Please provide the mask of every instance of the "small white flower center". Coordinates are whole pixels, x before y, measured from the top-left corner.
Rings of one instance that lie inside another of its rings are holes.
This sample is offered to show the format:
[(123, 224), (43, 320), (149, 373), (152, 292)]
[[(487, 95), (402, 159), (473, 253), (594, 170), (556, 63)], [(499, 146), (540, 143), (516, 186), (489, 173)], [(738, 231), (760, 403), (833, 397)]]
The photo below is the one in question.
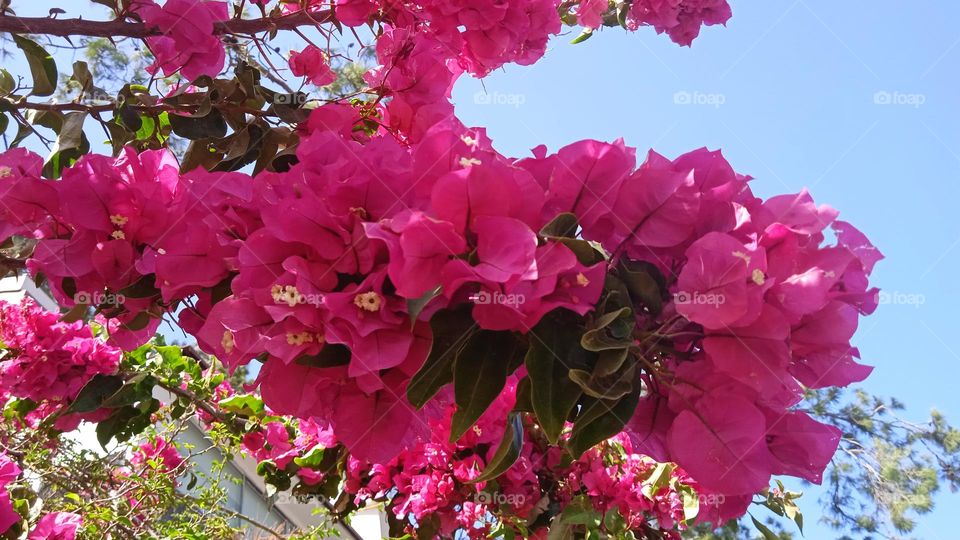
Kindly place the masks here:
[(358, 308), (371, 312), (376, 312), (380, 310), (382, 303), (382, 298), (375, 292), (371, 291), (366, 293), (362, 293), (355, 296), (354, 303)]

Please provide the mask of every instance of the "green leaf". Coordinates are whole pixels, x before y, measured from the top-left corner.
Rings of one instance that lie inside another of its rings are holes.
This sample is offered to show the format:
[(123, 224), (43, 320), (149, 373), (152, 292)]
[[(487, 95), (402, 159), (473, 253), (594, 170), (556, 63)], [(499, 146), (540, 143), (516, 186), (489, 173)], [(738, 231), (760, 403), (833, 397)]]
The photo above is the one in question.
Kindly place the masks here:
[(540, 236), (547, 238), (575, 238), (579, 227), (578, 219), (576, 215), (571, 213), (560, 213), (540, 230)]
[(17, 88), (17, 80), (5, 69), (0, 69), (0, 96), (6, 96), (12, 93)]
[(700, 502), (700, 498), (697, 492), (689, 486), (681, 485), (678, 490), (680, 496), (683, 504), (684, 514), (684, 521), (691, 524), (698, 514), (699, 516)]
[(655, 265), (644, 261), (632, 261), (624, 260), (619, 269), (619, 274), (622, 280), (627, 287), (631, 296), (635, 302), (645, 306), (650, 313), (656, 316), (662, 311), (663, 301), (666, 295), (667, 286), (665, 277)]
[(593, 29), (584, 29), (579, 36), (578, 36), (571, 41), (571, 44), (578, 44), (583, 42), (591, 38), (593, 34)]
[(594, 373), (590, 373), (583, 370), (571, 370), (569, 374), (570, 379), (580, 386), (584, 393), (592, 397), (607, 400), (614, 400), (622, 398), (631, 392), (636, 378), (635, 366), (631, 366), (622, 372), (613, 374), (603, 377), (599, 377)]
[(593, 376), (601, 378), (614, 374), (622, 367), (629, 355), (628, 349), (618, 349), (616, 350), (607, 350), (600, 353), (595, 367), (593, 371)]
[(411, 325), (415, 325), (417, 320), (422, 312), (430, 302), (441, 294), (442, 286), (438, 286), (434, 289), (429, 291), (419, 298), (407, 300), (408, 307), (408, 311), (411, 321)]
[(76, 61), (73, 65), (73, 73), (69, 80), (75, 82), (76, 82), (80, 87), (83, 92), (87, 92), (93, 85), (93, 77), (86, 62), (80, 61)]
[(595, 320), (590, 330), (583, 334), (580, 345), (587, 350), (596, 352), (629, 348), (634, 343), (633, 334), (636, 324), (632, 309), (628, 307), (624, 307), (604, 314)]
[(294, 458), (294, 463), (300, 467), (313, 468), (319, 467), (323, 461), (325, 450), (322, 446), (318, 445), (312, 448), (312, 449), (302, 456)]
[(585, 240), (573, 238), (554, 238), (553, 240), (564, 245), (574, 253), (580, 263), (584, 265), (589, 266), (596, 264), (605, 260), (605, 254), (598, 250), (595, 244)]
[(511, 413), (507, 423), (503, 438), (497, 450), (482, 473), (472, 482), (484, 482), (495, 479), (508, 470), (518, 458), (523, 445), (523, 424), (519, 413)]
[(87, 112), (71, 112), (64, 115), (58, 133), (57, 139), (49, 157), (44, 166), (43, 172), (45, 176), (58, 179), (63, 169), (73, 164), (84, 154), (89, 151), (90, 146), (83, 131), (83, 127)]
[(455, 442), (476, 422), (500, 393), (504, 387), (507, 377), (516, 367), (515, 361), (520, 352), (519, 342), (512, 333), (482, 330), (473, 334), (457, 355), (454, 365), (454, 392), (457, 409), (452, 418), (450, 441)]
[(529, 377), (525, 377), (518, 382), (516, 393), (516, 402), (513, 411), (518, 412), (528, 412), (533, 413), (532, 396), (531, 381)]
[(140, 128), (135, 133), (136, 140), (145, 141), (152, 139), (156, 132), (156, 121), (150, 116), (144, 115), (140, 117)]
[(298, 357), (295, 361), (296, 364), (310, 367), (323, 368), (342, 366), (349, 364), (352, 355), (350, 349), (343, 345), (326, 343), (317, 355), (305, 355)]
[(225, 136), (227, 132), (227, 125), (225, 120), (219, 110), (212, 108), (208, 114), (201, 116), (185, 116), (177, 114), (171, 114), (169, 117), (169, 122), (173, 132), (182, 137), (191, 140), (195, 140), (209, 138), (217, 139)]
[(433, 339), (429, 356), (425, 363), (413, 377), (407, 387), (406, 393), (408, 401), (419, 409), (423, 407), (443, 386), (453, 381), (453, 366), (458, 353), (477, 328), (468, 309), (461, 309), (456, 311), (444, 310), (437, 313), (431, 319)]
[(531, 383), (531, 402), (539, 423), (548, 440), (555, 444), (558, 440), (568, 417), (581, 396), (582, 392), (578, 385), (569, 378), (570, 369), (586, 366), (589, 354), (580, 347), (576, 333), (567, 322), (571, 319), (561, 316), (547, 316), (530, 333), (530, 345), (525, 358), (525, 363)]
[(751, 515), (751, 519), (754, 525), (761, 534), (765, 540), (780, 540), (780, 537), (765, 525)]
[(25, 53), (33, 79), (33, 88), (31, 94), (40, 97), (52, 95), (56, 89), (58, 78), (58, 72), (56, 64), (52, 56), (42, 47), (28, 38), (13, 34), (12, 37), (16, 45)]
[(261, 398), (255, 395), (249, 394), (239, 394), (223, 399), (218, 404), (219, 408), (227, 412), (249, 416), (259, 416), (265, 412), (265, 407)]
[(151, 399), (156, 380), (147, 373), (140, 373), (129, 380), (115, 393), (111, 395), (101, 403), (101, 407), (114, 409), (123, 407)]
[(641, 386), (638, 381), (634, 381), (633, 390), (627, 395), (614, 402), (602, 399), (590, 398), (583, 404), (575, 422), (568, 444), (569, 451), (575, 458), (579, 458), (586, 450), (620, 432), (635, 412), (640, 396)]
[(99, 409), (107, 399), (115, 394), (123, 387), (124, 383), (123, 379), (117, 376), (109, 375), (96, 375), (83, 387), (67, 411), (71, 413), (87, 413), (95, 411)]

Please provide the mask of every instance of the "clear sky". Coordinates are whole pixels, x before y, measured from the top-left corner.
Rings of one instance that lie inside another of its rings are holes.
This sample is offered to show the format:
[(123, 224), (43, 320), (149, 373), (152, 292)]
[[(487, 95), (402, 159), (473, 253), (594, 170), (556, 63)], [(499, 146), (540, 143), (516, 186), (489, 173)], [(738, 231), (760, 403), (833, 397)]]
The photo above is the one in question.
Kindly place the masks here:
[[(960, 302), (960, 207), (960, 94), (958, 90), (960, 59), (960, 2), (942, 1), (730, 0), (735, 14), (727, 27), (708, 27), (690, 49), (680, 48), (650, 29), (630, 34), (608, 29), (579, 45), (568, 45), (573, 35), (553, 40), (548, 56), (532, 67), (509, 66), (481, 81), (462, 78), (453, 95), (465, 123), (487, 127), (499, 151), (519, 157), (540, 143), (554, 149), (584, 137), (611, 141), (619, 137), (642, 150), (652, 147), (670, 157), (698, 147), (720, 148), (739, 172), (754, 176), (753, 191), (766, 196), (809, 188), (817, 201), (834, 205), (845, 219), (863, 230), (888, 258), (875, 269), (874, 281), (887, 292), (888, 302), (863, 322), (855, 339), (865, 362), (877, 367), (863, 387), (874, 394), (896, 396), (908, 404), (911, 419), (920, 420), (935, 406), (960, 424), (960, 393), (956, 377), (960, 363), (956, 310)], [(923, 518), (915, 537), (931, 540), (953, 540), (960, 495), (941, 495), (936, 512)], [(817, 512), (813, 497), (804, 497), (808, 539), (832, 539), (836, 534), (814, 525)], [(34, 14), (64, 2), (32, 0), (24, 11)], [(14, 0), (13, 7), (25, 7), (23, 0)]]

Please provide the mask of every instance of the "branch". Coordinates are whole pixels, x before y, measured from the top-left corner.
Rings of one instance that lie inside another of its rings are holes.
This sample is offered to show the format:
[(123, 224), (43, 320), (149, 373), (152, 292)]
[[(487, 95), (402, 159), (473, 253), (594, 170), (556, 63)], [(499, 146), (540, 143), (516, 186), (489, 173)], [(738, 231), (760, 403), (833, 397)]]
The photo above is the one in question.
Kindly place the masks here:
[[(62, 37), (77, 36), (86, 36), (110, 38), (122, 37), (144, 38), (163, 34), (156, 28), (149, 28), (142, 23), (122, 20), (102, 21), (90, 21), (77, 18), (71, 19), (57, 19), (45, 17), (30, 17), (0, 16), (0, 32), (34, 34)], [(232, 19), (214, 23), (214, 34), (219, 35), (245, 34), (250, 35), (273, 30), (287, 30), (303, 26), (314, 26), (330, 22), (334, 19), (332, 10), (325, 10), (312, 13), (304, 10), (277, 18), (269, 17), (253, 19)]]

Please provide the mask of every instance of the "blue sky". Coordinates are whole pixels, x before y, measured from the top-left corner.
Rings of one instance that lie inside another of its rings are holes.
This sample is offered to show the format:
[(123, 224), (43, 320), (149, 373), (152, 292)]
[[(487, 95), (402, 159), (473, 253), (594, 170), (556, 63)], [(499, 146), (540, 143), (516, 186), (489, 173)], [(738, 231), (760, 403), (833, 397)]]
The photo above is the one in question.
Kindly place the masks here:
[[(861, 228), (887, 257), (876, 269), (873, 280), (889, 294), (889, 301), (863, 323), (855, 339), (865, 362), (878, 368), (863, 387), (874, 394), (894, 395), (908, 404), (910, 418), (920, 421), (933, 406), (960, 423), (960, 395), (954, 375), (960, 362), (960, 343), (954, 343), (956, 311), (960, 298), (956, 276), (960, 263), (960, 123), (960, 96), (957, 91), (960, 42), (955, 21), (960, 19), (960, 2), (877, 0), (871, 3), (822, 0), (731, 0), (735, 16), (726, 27), (708, 27), (690, 49), (678, 47), (650, 29), (631, 34), (609, 29), (578, 45), (567, 44), (574, 34), (553, 40), (548, 56), (532, 67), (509, 66), (481, 81), (464, 77), (453, 92), (460, 117), (469, 125), (486, 126), (500, 151), (519, 157), (540, 143), (554, 149), (582, 138), (612, 140), (621, 137), (642, 150), (652, 147), (670, 157), (701, 146), (720, 148), (738, 171), (756, 177), (752, 188), (763, 197), (809, 187), (816, 200), (838, 208), (843, 218)], [(960, 508), (960, 495), (943, 495), (935, 512), (922, 518), (916, 537), (932, 540), (955, 538), (952, 509)], [(813, 526), (818, 511), (812, 497), (806, 497), (807, 539), (834, 538), (834, 532)], [(23, 13), (42, 13), (61, 2), (14, 0)], [(19, 68), (19, 63), (5, 57), (4, 67)]]

